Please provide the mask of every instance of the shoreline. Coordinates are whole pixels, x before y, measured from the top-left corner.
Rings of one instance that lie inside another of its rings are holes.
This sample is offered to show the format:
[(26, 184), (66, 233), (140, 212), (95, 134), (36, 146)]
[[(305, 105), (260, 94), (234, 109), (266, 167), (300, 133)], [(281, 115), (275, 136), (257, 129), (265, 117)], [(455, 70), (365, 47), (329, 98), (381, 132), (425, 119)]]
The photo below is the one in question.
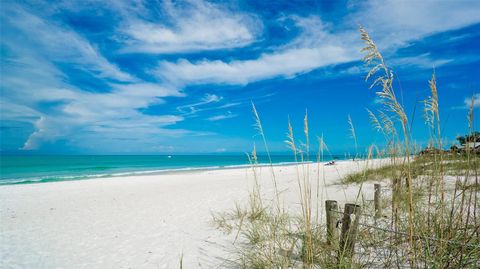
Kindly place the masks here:
[[(90, 180), (110, 178), (131, 177), (138, 176), (161, 175), (168, 175), (180, 173), (188, 173), (195, 172), (223, 170), (238, 169), (251, 168), (253, 164), (241, 164), (237, 165), (212, 166), (200, 167), (192, 167), (172, 168), (149, 170), (139, 170), (120, 172), (101, 174), (71, 175), (66, 175), (38, 177), (14, 178), (10, 179), (8, 178), (0, 180), (0, 188), (3, 186), (14, 185), (37, 184), (45, 183), (62, 182), (85, 180)], [(327, 164), (329, 161), (318, 162), (314, 161), (306, 161), (304, 162), (289, 162), (267, 163), (260, 163), (255, 165), (256, 167), (285, 166), (290, 166), (306, 164)], [(349, 161), (351, 160), (335, 160), (336, 162)]]

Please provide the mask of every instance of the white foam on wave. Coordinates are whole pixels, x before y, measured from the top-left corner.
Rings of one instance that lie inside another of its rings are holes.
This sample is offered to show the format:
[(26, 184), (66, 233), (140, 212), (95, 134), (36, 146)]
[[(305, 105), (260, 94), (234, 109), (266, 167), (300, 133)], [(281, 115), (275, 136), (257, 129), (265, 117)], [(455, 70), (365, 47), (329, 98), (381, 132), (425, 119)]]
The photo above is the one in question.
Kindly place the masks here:
[[(132, 171), (120, 172), (114, 173), (94, 174), (72, 175), (45, 176), (41, 177), (14, 178), (0, 179), (0, 185), (26, 184), (31, 183), (39, 183), (63, 181), (92, 179), (96, 178), (117, 177), (122, 177), (138, 175), (149, 175), (170, 173), (194, 171), (221, 170), (219, 169), (234, 169), (251, 167), (253, 164), (241, 164), (237, 165), (228, 165), (222, 166), (222, 165), (198, 167), (192, 167), (170, 168), (150, 170)], [(294, 162), (264, 163), (254, 164), (258, 167), (289, 165), (313, 163), (311, 160), (307, 162)]]

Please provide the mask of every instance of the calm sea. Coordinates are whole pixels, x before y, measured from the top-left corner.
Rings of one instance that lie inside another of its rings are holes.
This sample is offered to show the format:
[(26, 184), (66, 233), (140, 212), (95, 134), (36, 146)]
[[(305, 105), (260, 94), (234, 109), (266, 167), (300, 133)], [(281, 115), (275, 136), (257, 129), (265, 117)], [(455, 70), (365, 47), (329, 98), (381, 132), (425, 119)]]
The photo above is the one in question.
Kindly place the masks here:
[[(201, 169), (210, 169), (231, 168), (241, 166), (249, 165), (248, 158), (244, 155), (153, 155), (83, 155), (79, 156), (67, 155), (45, 155), (23, 156), (0, 155), (0, 185), (9, 184), (18, 184), (86, 179), (103, 177), (122, 176), (136, 174), (161, 173), (177, 171)], [(272, 163), (277, 164), (289, 163), (293, 161), (292, 155), (272, 155)], [(268, 158), (265, 156), (259, 156), (259, 163), (268, 163)]]

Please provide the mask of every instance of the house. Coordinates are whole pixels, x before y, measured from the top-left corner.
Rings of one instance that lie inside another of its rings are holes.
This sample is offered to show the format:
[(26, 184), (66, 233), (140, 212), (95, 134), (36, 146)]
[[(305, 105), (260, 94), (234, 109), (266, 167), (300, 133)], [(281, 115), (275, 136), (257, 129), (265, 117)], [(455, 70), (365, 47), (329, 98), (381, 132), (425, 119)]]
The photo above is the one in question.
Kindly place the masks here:
[(459, 145), (459, 149), (465, 151), (469, 151), (480, 152), (480, 142), (467, 142), (469, 143), (465, 143), (460, 146)]

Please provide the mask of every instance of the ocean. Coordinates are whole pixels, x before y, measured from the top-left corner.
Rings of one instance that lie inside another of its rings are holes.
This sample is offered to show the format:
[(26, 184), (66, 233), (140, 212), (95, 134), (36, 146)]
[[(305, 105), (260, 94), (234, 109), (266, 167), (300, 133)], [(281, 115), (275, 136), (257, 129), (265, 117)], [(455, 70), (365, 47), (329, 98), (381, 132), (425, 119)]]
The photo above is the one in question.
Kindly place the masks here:
[[(11, 184), (21, 184), (86, 179), (144, 174), (163, 173), (179, 171), (209, 169), (234, 168), (249, 165), (247, 155), (237, 155), (0, 155), (0, 185)], [(272, 164), (278, 164), (293, 163), (293, 155), (272, 155)], [(259, 164), (269, 164), (267, 156), (258, 156)]]

